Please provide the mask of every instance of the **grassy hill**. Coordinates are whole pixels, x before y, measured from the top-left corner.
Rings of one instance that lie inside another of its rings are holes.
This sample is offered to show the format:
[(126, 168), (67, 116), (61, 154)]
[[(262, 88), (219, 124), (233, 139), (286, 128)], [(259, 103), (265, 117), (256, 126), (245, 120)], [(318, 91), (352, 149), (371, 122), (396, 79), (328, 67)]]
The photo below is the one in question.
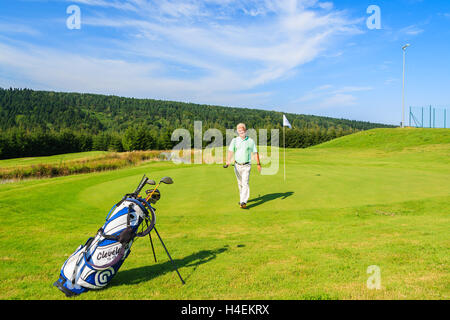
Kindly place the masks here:
[[(251, 192), (248, 210), (239, 209), (236, 180), (233, 170), (223, 169), (221, 165), (194, 165), (159, 162), (108, 172), (84, 174), (0, 185), (0, 299), (67, 299), (51, 284), (57, 279), (60, 267), (68, 256), (98, 230), (110, 208), (126, 193), (133, 191), (144, 173), (156, 180), (163, 176), (171, 176), (176, 183), (160, 187), (162, 196), (156, 207), (158, 229), (187, 284), (182, 286), (159, 243), (155, 244), (158, 262), (154, 262), (149, 241), (141, 238), (134, 243), (130, 255), (119, 272), (105, 290), (88, 292), (74, 299), (360, 299), (449, 299), (450, 230), (450, 142), (442, 139), (450, 130), (444, 131), (430, 129), (423, 131), (401, 130), (375, 130), (346, 137), (335, 148), (332, 143), (306, 149), (287, 149), (286, 154), (286, 181), (283, 177), (282, 163), (276, 175), (259, 175), (253, 166), (250, 180)], [(372, 290), (367, 287), (368, 266), (378, 266), (381, 272), (381, 290)], [(383, 148), (382, 140), (396, 148)]]
[(387, 129), (381, 128), (360, 132), (332, 140), (313, 147), (318, 149), (325, 148), (334, 148), (371, 149), (396, 150), (401, 150), (405, 148), (429, 145), (444, 144), (450, 144), (450, 130), (446, 129), (407, 128)]

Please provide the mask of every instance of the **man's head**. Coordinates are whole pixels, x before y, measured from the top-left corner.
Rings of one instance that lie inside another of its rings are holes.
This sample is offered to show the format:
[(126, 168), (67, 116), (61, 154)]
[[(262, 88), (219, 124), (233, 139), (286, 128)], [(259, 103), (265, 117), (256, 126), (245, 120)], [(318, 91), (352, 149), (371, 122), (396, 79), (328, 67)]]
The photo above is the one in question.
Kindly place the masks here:
[(239, 123), (237, 126), (237, 132), (239, 136), (243, 139), (245, 138), (247, 130), (246, 131), (246, 127), (244, 123)]

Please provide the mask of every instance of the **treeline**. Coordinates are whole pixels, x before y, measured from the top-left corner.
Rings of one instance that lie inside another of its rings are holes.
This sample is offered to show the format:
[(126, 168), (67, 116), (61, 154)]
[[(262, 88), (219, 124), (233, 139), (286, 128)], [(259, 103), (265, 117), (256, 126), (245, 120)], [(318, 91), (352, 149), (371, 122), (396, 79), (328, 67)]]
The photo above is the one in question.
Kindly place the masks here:
[[(118, 152), (142, 150), (170, 150), (182, 140), (171, 141), (172, 131), (168, 130), (153, 132), (141, 127), (130, 127), (122, 135), (114, 132), (104, 132), (97, 134), (92, 134), (64, 129), (60, 131), (44, 131), (40, 129), (30, 130), (15, 128), (2, 131), (0, 137), (0, 159), (16, 158), (34, 156), (44, 156), (68, 153), (92, 151), (113, 151)], [(298, 129), (285, 129), (286, 147), (295, 148), (304, 148), (324, 142), (357, 131), (352, 129), (345, 130), (332, 128)], [(283, 131), (279, 131), (279, 143), (281, 147), (283, 139)], [(191, 147), (194, 147), (194, 133), (190, 132)], [(226, 132), (222, 132), (223, 145), (226, 146)], [(206, 147), (211, 141), (202, 140), (202, 147)], [(271, 144), (270, 130), (268, 131), (267, 144)]]
[[(354, 133), (360, 131), (356, 129), (347, 129), (337, 128), (332, 127), (327, 129), (323, 128), (307, 129), (297, 129), (299, 128), (287, 129), (285, 131), (285, 139), (286, 147), (293, 148), (305, 148), (325, 142), (339, 137)], [(280, 147), (283, 143), (281, 139), (283, 133), (280, 131)]]
[(84, 132), (73, 131), (69, 129), (64, 129), (60, 131), (27, 130), (22, 128), (15, 128), (1, 131), (0, 140), (0, 159), (16, 158), (34, 156), (45, 156), (59, 154), (90, 151), (113, 151), (117, 152), (141, 150), (162, 150), (171, 149), (174, 142), (170, 142), (170, 135), (156, 135), (154, 136), (143, 128), (139, 129), (132, 128), (123, 135), (116, 133), (103, 132), (95, 135)]
[[(274, 111), (216, 106), (179, 102), (148, 99), (140, 99), (94, 94), (71, 93), (40, 91), (36, 91), (28, 89), (0, 89), (0, 129), (6, 129), (20, 127), (29, 129), (36, 128), (52, 129), (57, 131), (67, 128), (80, 131), (86, 131), (96, 134), (105, 131), (124, 132), (128, 128), (135, 125), (156, 130), (160, 130), (164, 128), (181, 128), (192, 129), (194, 120), (201, 121), (205, 127), (222, 130), (234, 128), (238, 122), (244, 122), (250, 128), (281, 128), (282, 122), (282, 113)], [(294, 128), (335, 128), (364, 130), (383, 127), (394, 127), (389, 125), (359, 121), (317, 116), (285, 113)]]
[[(137, 150), (159, 150), (170, 149), (179, 142), (171, 140), (171, 133), (178, 128), (188, 129), (193, 138), (194, 121), (202, 121), (203, 133), (209, 128), (215, 128), (222, 132), (225, 140), (226, 129), (232, 129), (240, 122), (245, 122), (248, 128), (259, 129), (278, 129), (282, 132), (282, 112), (242, 108), (237, 108), (148, 99), (139, 99), (93, 94), (36, 91), (28, 89), (0, 89), (0, 158), (7, 158), (48, 155), (95, 150), (128, 151)], [(286, 114), (293, 128), (286, 131), (286, 142), (289, 147), (306, 147), (357, 131), (392, 126), (367, 122), (297, 114)]]

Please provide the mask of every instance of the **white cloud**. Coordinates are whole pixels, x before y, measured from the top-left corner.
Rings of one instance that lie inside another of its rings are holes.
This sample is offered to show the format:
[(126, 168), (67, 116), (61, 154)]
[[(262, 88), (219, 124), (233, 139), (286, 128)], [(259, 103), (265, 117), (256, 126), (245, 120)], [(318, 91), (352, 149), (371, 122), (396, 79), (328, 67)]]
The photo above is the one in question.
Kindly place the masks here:
[(108, 0), (64, 0), (67, 2), (80, 4), (92, 6), (103, 7), (108, 7), (117, 9), (122, 10), (127, 10), (136, 11), (137, 7), (132, 3), (136, 1), (128, 1)]
[(357, 98), (354, 94), (358, 92), (369, 91), (373, 90), (373, 87), (365, 86), (345, 86), (337, 88), (335, 86), (328, 84), (321, 86), (316, 88), (306, 93), (306, 94), (292, 102), (294, 104), (299, 104), (310, 107), (310, 108), (315, 110), (320, 109), (324, 109), (340, 107), (346, 107), (353, 106), (357, 104)]
[(357, 98), (353, 95), (349, 94), (338, 93), (331, 96), (327, 97), (320, 102), (317, 106), (319, 108), (342, 107), (344, 107), (356, 105)]
[(24, 34), (34, 36), (40, 35), (41, 33), (35, 28), (19, 23), (14, 23), (8, 22), (2, 21), (4, 22), (0, 22), (0, 28), (1, 32), (11, 34)]
[(324, 3), (319, 3), (318, 6), (323, 9), (328, 10), (329, 10), (333, 9), (334, 5), (332, 2), (322, 2)]
[(363, 87), (353, 86), (346, 86), (335, 90), (330, 93), (335, 94), (347, 93), (365, 91), (369, 91), (373, 90), (373, 87), (367, 86)]
[[(145, 98), (161, 99), (214, 104), (220, 103), (224, 104), (256, 107), (272, 94), (266, 91), (249, 93), (233, 91), (227, 91), (231, 88), (224, 87), (222, 91), (217, 89), (220, 85), (229, 80), (233, 75), (217, 73), (214, 77), (207, 77), (198, 81), (193, 81), (164, 77), (159, 75), (164, 66), (158, 63), (129, 62), (118, 59), (104, 59), (85, 57), (56, 50), (49, 50), (34, 46), (27, 46), (20, 49), (0, 43), (0, 67), (3, 73), (12, 76), (0, 82), (4, 87), (18, 83), (17, 79), (25, 79), (21, 82), (35, 89), (48, 90), (86, 92)], [(211, 85), (215, 90), (207, 89)]]
[(395, 83), (399, 81), (399, 79), (395, 78), (388, 78), (390, 79), (386, 79), (384, 82), (385, 85), (390, 85)]
[(415, 25), (410, 25), (410, 26), (403, 28), (398, 32), (401, 34), (403, 34), (411, 36), (415, 36), (420, 34), (424, 32), (424, 30)]
[[(356, 27), (357, 23), (347, 17), (345, 12), (334, 10), (332, 3), (313, 0), (184, 0), (163, 0), (157, 1), (135, 0), (122, 1), (90, 0), (72, 0), (67, 2), (89, 5), (94, 9), (94, 14), (82, 12), (82, 31), (92, 33), (99, 27), (113, 28), (123, 36), (120, 40), (103, 36), (101, 43), (110, 43), (107, 47), (92, 47), (83, 43), (76, 45), (83, 50), (75, 53), (49, 48), (44, 45), (23, 47), (3, 44), (0, 54), (0, 67), (47, 87), (65, 90), (93, 91), (133, 96), (143, 96), (213, 103), (227, 103), (241, 99), (241, 105), (253, 101), (263, 102), (271, 93), (258, 88), (264, 84), (287, 78), (298, 72), (298, 68), (325, 53), (333, 45), (335, 36), (350, 35), (360, 32)], [(351, 101), (346, 92), (335, 92), (335, 99)], [(102, 57), (116, 49), (121, 58), (107, 59)]]
[[(268, 1), (249, 2), (254, 12), (250, 15), (255, 15), (255, 12), (272, 12), (278, 14), (273, 19), (261, 21), (255, 19), (254, 23), (243, 24), (239, 21), (229, 21), (219, 23), (213, 18), (201, 23), (195, 23), (177, 20), (172, 22), (166, 20), (164, 25), (143, 19), (93, 19), (87, 20), (87, 24), (98, 26), (113, 26), (123, 28), (135, 28), (139, 33), (139, 43), (125, 44), (129, 47), (134, 48), (139, 47), (138, 51), (142, 53), (144, 47), (153, 55), (152, 41), (159, 40), (165, 44), (163, 49), (157, 48), (156, 51), (173, 52), (177, 50), (178, 54), (187, 62), (187, 52), (197, 56), (209, 55), (208, 63), (219, 68), (226, 68), (242, 76), (242, 70), (233, 70), (229, 67), (235, 63), (242, 65), (246, 62), (252, 63), (252, 67), (245, 73), (250, 77), (244, 81), (250, 87), (281, 78), (289, 74), (293, 69), (314, 59), (327, 48), (327, 43), (335, 35), (342, 33), (354, 33), (359, 31), (339, 12), (323, 14), (304, 9), (299, 10), (300, 4), (306, 5), (309, 1)], [(158, 12), (171, 12), (170, 16), (181, 16), (180, 12), (189, 12), (194, 15), (213, 16), (213, 13), (208, 13), (208, 9), (199, 5), (198, 1), (192, 1), (186, 4), (178, 1), (161, 1)], [(228, 1), (238, 6), (242, 5), (242, 1)], [(146, 1), (143, 11), (151, 9)], [(222, 10), (229, 10), (229, 6), (224, 5)], [(148, 40), (144, 45), (143, 39)], [(168, 6), (173, 10), (167, 10)], [(234, 13), (229, 11), (230, 16)]]

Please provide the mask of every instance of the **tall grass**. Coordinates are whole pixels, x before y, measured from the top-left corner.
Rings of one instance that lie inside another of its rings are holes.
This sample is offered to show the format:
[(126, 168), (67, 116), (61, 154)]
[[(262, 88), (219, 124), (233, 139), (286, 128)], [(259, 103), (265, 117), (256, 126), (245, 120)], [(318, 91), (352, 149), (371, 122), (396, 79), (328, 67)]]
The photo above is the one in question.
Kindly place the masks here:
[(30, 178), (45, 178), (70, 175), (74, 174), (95, 172), (113, 170), (135, 165), (148, 161), (159, 161), (164, 160), (163, 151), (158, 150), (156, 151), (138, 151), (118, 153), (119, 152), (113, 152), (95, 157), (90, 157), (82, 158), (66, 161), (61, 161), (58, 163), (44, 163), (34, 164), (27, 166), (0, 168), (0, 180), (20, 180)]

